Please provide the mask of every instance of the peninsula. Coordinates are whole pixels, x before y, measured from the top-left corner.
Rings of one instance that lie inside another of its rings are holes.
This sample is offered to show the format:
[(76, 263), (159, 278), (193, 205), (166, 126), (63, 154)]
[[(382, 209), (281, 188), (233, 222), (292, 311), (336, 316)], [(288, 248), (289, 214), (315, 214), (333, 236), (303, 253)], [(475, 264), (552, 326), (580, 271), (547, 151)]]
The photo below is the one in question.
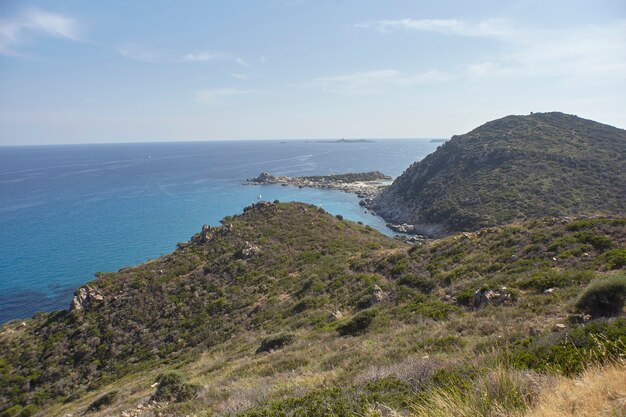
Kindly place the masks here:
[(279, 184), (283, 186), (296, 186), (300, 188), (315, 188), (339, 190), (345, 192), (357, 194), (360, 199), (370, 199), (386, 187), (393, 178), (378, 171), (361, 173), (351, 173), (323, 176), (304, 176), (298, 177), (280, 176), (276, 176), (266, 172), (262, 172), (258, 177), (249, 179), (243, 183), (247, 185), (260, 185)]

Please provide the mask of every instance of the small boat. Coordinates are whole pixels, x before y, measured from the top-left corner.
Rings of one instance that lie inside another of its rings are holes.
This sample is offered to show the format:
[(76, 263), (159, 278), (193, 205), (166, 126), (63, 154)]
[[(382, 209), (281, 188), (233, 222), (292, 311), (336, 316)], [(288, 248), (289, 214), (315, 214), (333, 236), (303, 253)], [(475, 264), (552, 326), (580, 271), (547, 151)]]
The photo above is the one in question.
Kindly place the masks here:
[(262, 199), (262, 195), (260, 193), (258, 196), (259, 201), (260, 200)]

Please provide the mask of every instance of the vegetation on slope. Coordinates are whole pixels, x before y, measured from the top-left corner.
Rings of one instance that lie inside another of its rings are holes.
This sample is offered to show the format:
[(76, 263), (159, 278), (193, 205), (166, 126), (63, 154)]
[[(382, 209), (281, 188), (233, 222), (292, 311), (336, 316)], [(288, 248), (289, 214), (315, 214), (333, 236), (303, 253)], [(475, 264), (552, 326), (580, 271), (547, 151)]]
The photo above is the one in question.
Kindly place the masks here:
[[(100, 275), (89, 285), (101, 292), (104, 300), (79, 310), (39, 314), (29, 321), (8, 323), (0, 329), (0, 413), (11, 416), (43, 410), (46, 416), (93, 410), (94, 415), (110, 415), (166, 393), (171, 402), (159, 411), (170, 415), (319, 416), (321, 411), (335, 416), (376, 415), (393, 412), (416, 413), (437, 394), (458, 396), (486, 416), (501, 408), (514, 412), (526, 410), (539, 396), (539, 383), (552, 374), (575, 375), (588, 365), (622, 361), (626, 344), (626, 322), (621, 311), (592, 320), (575, 306), (586, 287), (595, 288), (597, 280), (614, 280), (624, 276), (625, 219), (546, 219), (463, 234), (412, 247), (386, 237), (367, 227), (336, 218), (309, 204), (264, 204), (249, 207), (242, 215), (225, 218), (222, 227), (204, 230), (171, 254), (140, 266)], [(502, 303), (489, 301), (477, 308), (475, 291), (507, 294)], [(483, 392), (499, 393), (492, 401), (484, 402)], [(166, 377), (167, 387), (152, 386)]]
[(418, 230), (425, 234), (442, 235), (457, 231), (477, 230), (482, 227), (504, 224), (523, 219), (551, 216), (590, 215), (624, 215), (626, 211), (626, 172), (623, 168), (626, 164), (626, 131), (575, 116), (555, 113), (536, 113), (529, 116), (509, 116), (489, 122), (464, 135), (455, 136), (421, 161), (414, 163), (383, 192), (373, 204), (373, 208), (386, 219), (396, 223), (410, 223), (418, 226)]
[(315, 181), (319, 181), (323, 180), (328, 181), (341, 181), (345, 183), (350, 183), (364, 181), (391, 180), (393, 178), (386, 175), (379, 171), (371, 171), (373, 172), (355, 173), (349, 173), (332, 175), (322, 176), (312, 176), (298, 177), (298, 178)]

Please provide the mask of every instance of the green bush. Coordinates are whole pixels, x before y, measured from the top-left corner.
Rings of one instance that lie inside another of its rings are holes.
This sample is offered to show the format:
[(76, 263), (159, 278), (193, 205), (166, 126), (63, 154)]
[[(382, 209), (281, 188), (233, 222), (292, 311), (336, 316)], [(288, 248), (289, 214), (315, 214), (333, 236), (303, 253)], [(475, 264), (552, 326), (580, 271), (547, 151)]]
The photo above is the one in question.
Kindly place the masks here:
[(355, 305), (357, 309), (365, 309), (371, 306), (372, 304), (372, 295), (370, 294), (364, 294), (356, 301)]
[(88, 411), (98, 411), (108, 406), (112, 405), (117, 397), (118, 391), (112, 391), (103, 395), (92, 402), (88, 408)]
[(584, 243), (591, 244), (596, 250), (601, 251), (609, 249), (614, 245), (613, 240), (605, 236), (598, 235), (588, 231), (577, 232), (574, 236), (581, 242)]
[(160, 374), (157, 378), (158, 387), (155, 393), (152, 397), (153, 400), (161, 402), (163, 401), (174, 402), (181, 402), (189, 400), (195, 397), (200, 387), (185, 383), (180, 375), (175, 373)]
[(511, 364), (515, 367), (524, 369), (551, 370), (567, 375), (579, 373), (589, 366), (602, 364), (610, 361), (623, 360), (626, 352), (626, 319), (612, 319), (593, 322), (562, 334), (551, 333), (540, 337), (531, 337), (520, 342), (515, 346), (511, 355)]
[(620, 315), (623, 309), (626, 296), (626, 274), (619, 274), (607, 278), (596, 280), (590, 283), (577, 301), (576, 306), (580, 311), (587, 312), (595, 317), (606, 317)]
[(444, 303), (438, 300), (427, 300), (425, 301), (421, 301), (410, 303), (406, 306), (411, 312), (416, 313), (424, 317), (436, 320), (442, 320), (447, 318), (451, 313), (459, 311), (459, 307)]
[(5, 410), (1, 415), (1, 417), (18, 417), (23, 410), (23, 407), (20, 405), (15, 405)]
[(603, 256), (605, 260), (605, 264), (606, 268), (610, 270), (619, 269), (626, 265), (626, 249), (612, 249), (604, 253)]
[(459, 294), (458, 293), (457, 300), (458, 304), (464, 306), (469, 306), (472, 302), (474, 295), (474, 290), (470, 288), (462, 290)]
[(409, 400), (412, 391), (411, 386), (406, 382), (392, 376), (387, 376), (367, 383), (364, 390), (367, 394), (367, 400), (371, 403), (381, 403), (392, 408), (403, 408), (409, 405), (408, 398)]
[(368, 405), (363, 395), (353, 391), (344, 392), (338, 389), (334, 388), (332, 389), (322, 389), (311, 392), (301, 397), (295, 398), (289, 398), (273, 401), (263, 406), (257, 407), (240, 414), (239, 417), (317, 417), (321, 416), (344, 417), (352, 417), (366, 414)]
[(594, 276), (593, 272), (584, 270), (580, 271), (574, 271), (558, 272), (552, 269), (545, 269), (534, 273), (530, 276), (519, 281), (519, 286), (523, 288), (530, 288), (542, 292), (549, 288), (558, 287), (560, 288), (588, 282), (592, 280)]
[(351, 319), (347, 322), (337, 327), (338, 335), (344, 336), (351, 335), (353, 336), (365, 333), (367, 329), (376, 316), (378, 312), (376, 309), (369, 309), (361, 312), (356, 315)]
[(431, 279), (422, 275), (412, 274), (404, 274), (398, 279), (398, 284), (418, 289), (422, 292), (427, 294), (431, 292), (435, 287), (435, 282)]
[(295, 341), (295, 336), (290, 333), (283, 333), (274, 335), (267, 338), (262, 341), (260, 346), (256, 351), (256, 353), (268, 352), (272, 350), (276, 350), (288, 345)]

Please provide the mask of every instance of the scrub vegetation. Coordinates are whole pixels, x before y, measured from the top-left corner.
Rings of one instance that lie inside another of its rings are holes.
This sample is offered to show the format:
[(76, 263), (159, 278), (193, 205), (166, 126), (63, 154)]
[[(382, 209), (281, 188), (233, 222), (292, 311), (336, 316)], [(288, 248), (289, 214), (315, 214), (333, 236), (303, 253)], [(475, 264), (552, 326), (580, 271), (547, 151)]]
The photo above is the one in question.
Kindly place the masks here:
[(552, 396), (562, 401), (577, 389), (576, 380), (593, 380), (597, 389), (602, 373), (625, 375), (626, 323), (624, 316), (624, 263), (620, 261), (626, 242), (626, 218), (546, 218), (459, 234), (413, 246), (384, 236), (371, 228), (332, 216), (313, 205), (275, 202), (254, 204), (239, 215), (225, 218), (220, 227), (203, 230), (170, 254), (138, 266), (100, 275), (88, 285), (103, 297), (77, 310), (38, 314), (31, 319), (7, 323), (0, 328), (0, 416), (90, 414), (96, 416), (117, 415), (140, 404), (163, 415), (236, 416), (446, 416), (547, 415)]

